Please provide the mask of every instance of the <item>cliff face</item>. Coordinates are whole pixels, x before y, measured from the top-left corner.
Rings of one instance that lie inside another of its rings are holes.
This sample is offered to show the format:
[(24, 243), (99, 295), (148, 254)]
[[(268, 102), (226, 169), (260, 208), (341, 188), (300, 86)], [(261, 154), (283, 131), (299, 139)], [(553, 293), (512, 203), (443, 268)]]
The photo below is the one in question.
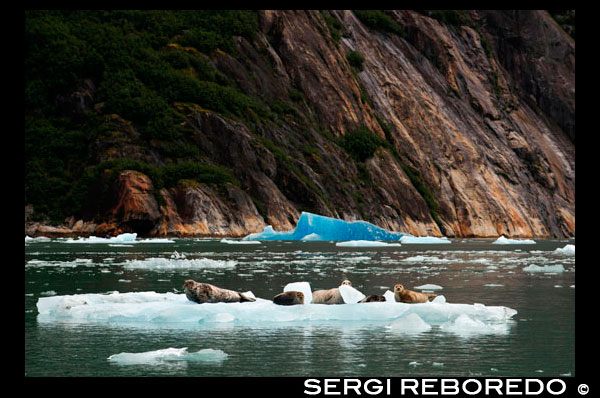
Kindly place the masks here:
[[(177, 105), (193, 142), (214, 164), (229, 167), (239, 184), (229, 183), (218, 186), (180, 181), (178, 185), (156, 191), (146, 176), (124, 170), (112, 185), (113, 194), (101, 218), (74, 223), (91, 234), (119, 227), (153, 235), (245, 235), (271, 224), (277, 229), (292, 229), (302, 209), (347, 220), (362, 219), (391, 230), (420, 235), (479, 237), (511, 236), (518, 237), (567, 237), (575, 233), (575, 43), (545, 11), (472, 11), (467, 14), (470, 23), (451, 25), (412, 11), (386, 12), (403, 29), (403, 34), (389, 33), (364, 24), (352, 11), (277, 11), (259, 12), (260, 29), (253, 42), (236, 37), (236, 56), (216, 51), (210, 61), (245, 93), (281, 110), (278, 119), (258, 122), (250, 126), (205, 109), (184, 104)], [(340, 138), (362, 126), (388, 142), (363, 162), (354, 159), (340, 146)], [(96, 144), (98, 161), (118, 157), (124, 145), (104, 140)], [(346, 56), (351, 50), (363, 55), (362, 70), (351, 66)], [(336, 20), (342, 35), (337, 43), (324, 16)], [(138, 150), (138, 156), (150, 159), (158, 157), (152, 151)], [(137, 147), (134, 130), (127, 137), (127, 147)], [(29, 233), (35, 233), (34, 224), (28, 224)]]

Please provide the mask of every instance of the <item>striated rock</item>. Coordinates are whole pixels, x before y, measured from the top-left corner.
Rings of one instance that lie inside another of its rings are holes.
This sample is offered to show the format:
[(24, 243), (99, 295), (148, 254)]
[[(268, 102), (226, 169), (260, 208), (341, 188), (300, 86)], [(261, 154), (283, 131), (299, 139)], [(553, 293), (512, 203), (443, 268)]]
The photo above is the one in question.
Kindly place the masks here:
[(152, 182), (149, 177), (139, 172), (131, 170), (126, 170), (120, 173), (115, 184), (116, 194), (116, 203), (109, 212), (110, 217), (114, 223), (118, 223), (123, 224), (132, 230), (137, 231), (141, 234), (145, 234), (152, 229), (161, 216), (154, 194), (154, 188)]

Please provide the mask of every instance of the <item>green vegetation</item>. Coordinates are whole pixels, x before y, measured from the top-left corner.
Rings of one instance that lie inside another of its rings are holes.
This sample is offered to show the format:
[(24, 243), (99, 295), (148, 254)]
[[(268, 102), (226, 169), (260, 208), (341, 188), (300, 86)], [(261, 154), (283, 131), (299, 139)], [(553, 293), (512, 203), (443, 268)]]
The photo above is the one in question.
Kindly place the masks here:
[(462, 10), (414, 10), (423, 14), (440, 21), (445, 24), (457, 26), (464, 25), (471, 25), (471, 21), (466, 11)]
[(368, 27), (379, 31), (397, 34), (403, 36), (405, 35), (403, 28), (391, 17), (380, 10), (353, 10), (353, 11), (357, 18), (363, 22)]
[(378, 136), (374, 134), (368, 129), (366, 127), (362, 127), (355, 130), (347, 132), (339, 141), (339, 145), (357, 162), (363, 162), (374, 155), (376, 149), (380, 146), (387, 147), (389, 144)]
[(549, 13), (553, 18), (562, 28), (566, 32), (575, 40), (575, 10), (548, 10)]
[(351, 51), (346, 54), (346, 57), (350, 65), (355, 68), (359, 71), (363, 71), (363, 63), (365, 59), (361, 54), (355, 51)]
[(339, 43), (341, 35), (341, 31), (343, 27), (340, 21), (334, 17), (326, 10), (321, 10), (320, 12), (324, 19), (331, 35), (332, 40), (337, 44)]
[[(272, 111), (259, 100), (245, 95), (226, 77), (214, 68), (211, 58), (235, 55), (233, 36), (241, 36), (251, 41), (258, 30), (257, 12), (238, 10), (119, 10), (113, 11), (91, 10), (28, 10), (25, 14), (25, 204), (33, 203), (36, 215), (45, 214), (55, 223), (70, 215), (79, 215), (92, 181), (91, 171), (107, 165), (96, 165), (95, 141), (107, 131), (102, 114), (115, 114), (132, 123), (132, 127), (140, 134), (140, 144), (150, 148), (174, 164), (165, 169), (124, 160), (114, 165), (113, 170), (129, 167), (149, 174), (155, 185), (170, 184), (178, 178), (186, 178), (215, 183), (232, 180), (230, 174), (212, 166), (181, 163), (191, 160), (200, 160), (202, 153), (188, 140), (189, 132), (182, 124), (184, 116), (174, 107), (174, 102), (191, 103), (231, 118), (251, 123), (272, 117)], [(84, 80), (91, 81), (93, 101), (82, 111), (64, 110), (61, 101), (80, 89)], [(118, 129), (107, 133), (119, 135)]]

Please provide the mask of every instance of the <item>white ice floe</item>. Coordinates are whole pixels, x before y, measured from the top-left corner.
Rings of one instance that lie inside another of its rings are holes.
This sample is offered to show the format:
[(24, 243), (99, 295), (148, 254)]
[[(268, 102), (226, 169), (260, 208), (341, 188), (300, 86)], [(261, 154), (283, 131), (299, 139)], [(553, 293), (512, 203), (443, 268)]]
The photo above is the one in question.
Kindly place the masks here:
[(378, 241), (356, 240), (352, 240), (354, 241), (350, 241), (340, 242), (336, 243), (336, 246), (343, 247), (388, 247), (388, 246), (392, 247), (396, 246), (397, 247), (402, 245), (399, 243), (389, 243)]
[(476, 319), (466, 314), (461, 314), (455, 319), (439, 325), (441, 330), (450, 332), (462, 336), (467, 336), (481, 334), (504, 334), (508, 332), (508, 325), (505, 323), (486, 323), (480, 319)]
[(432, 284), (424, 284), (426, 285), (416, 286), (415, 289), (428, 290), (439, 290), (443, 289), (443, 287), (438, 285)]
[(433, 237), (429, 236), (421, 237), (405, 235), (398, 240), (404, 244), (449, 244), (452, 242), (445, 237), (437, 238), (439, 237)]
[(539, 266), (533, 264), (523, 268), (523, 271), (528, 272), (532, 272), (553, 273), (561, 273), (565, 271), (564, 267), (560, 264), (555, 265)]
[(442, 259), (434, 256), (430, 256), (416, 255), (418, 256), (413, 256), (400, 260), (404, 262), (425, 263), (423, 262), (432, 263), (442, 263), (449, 262), (452, 260), (446, 259)]
[(250, 240), (234, 240), (226, 239), (222, 239), (221, 238), (220, 243), (233, 244), (261, 244), (261, 242), (260, 241)]
[(130, 353), (124, 352), (107, 357), (109, 361), (123, 365), (154, 365), (171, 361), (215, 361), (220, 362), (228, 358), (228, 354), (218, 349), (204, 349), (194, 352), (188, 352), (187, 347), (182, 348), (170, 348), (137, 353)]
[(127, 260), (124, 264), (124, 268), (129, 269), (165, 270), (188, 269), (222, 268), (234, 268), (238, 262), (234, 260), (216, 260), (205, 258), (194, 259), (178, 258), (147, 258), (142, 260)]
[(525, 239), (520, 240), (512, 239), (508, 239), (503, 236), (501, 236), (495, 241), (491, 243), (494, 244), (504, 245), (511, 244), (535, 244), (537, 243), (533, 240)]
[(568, 243), (565, 247), (561, 248), (557, 248), (554, 252), (554, 253), (573, 256), (575, 255), (575, 245), (569, 244)]
[[(435, 302), (412, 304), (389, 302), (380, 302), (333, 305), (324, 305), (312, 304), (289, 306), (276, 305), (270, 300), (256, 298), (256, 302), (232, 303), (215, 303), (199, 304), (189, 301), (184, 294), (145, 292), (120, 293), (115, 292), (108, 294), (86, 294), (44, 297), (39, 298), (37, 304), (39, 322), (103, 323), (130, 324), (141, 324), (146, 327), (177, 327), (182, 324), (209, 326), (223, 321), (262, 326), (269, 323), (318, 321), (392, 321), (402, 316), (416, 314), (424, 321), (430, 324), (440, 324), (455, 320), (461, 315), (467, 315), (471, 319), (483, 322), (505, 322), (516, 314), (516, 310), (502, 306), (486, 306), (482, 304), (462, 304)], [(302, 286), (292, 285), (293, 290), (306, 290)]]
[(420, 316), (415, 313), (411, 313), (396, 320), (386, 327), (395, 332), (409, 333), (408, 334), (425, 332), (431, 330), (431, 325), (424, 321)]
[(25, 236), (25, 243), (43, 242), (47, 242), (51, 241), (51, 238), (46, 237), (42, 236), (38, 237), (33, 237)]
[(366, 297), (365, 295), (356, 289), (351, 286), (347, 285), (339, 285), (339, 291), (345, 303), (350, 304), (358, 303), (358, 302)]
[(170, 239), (162, 238), (156, 238), (144, 239), (136, 240), (137, 236), (137, 233), (124, 233), (112, 237), (106, 238), (91, 236), (88, 238), (82, 237), (75, 239), (70, 238), (65, 240), (64, 243), (76, 243), (97, 244), (95, 243), (103, 244), (128, 243), (126, 244), (141, 243), (175, 243), (175, 241)]

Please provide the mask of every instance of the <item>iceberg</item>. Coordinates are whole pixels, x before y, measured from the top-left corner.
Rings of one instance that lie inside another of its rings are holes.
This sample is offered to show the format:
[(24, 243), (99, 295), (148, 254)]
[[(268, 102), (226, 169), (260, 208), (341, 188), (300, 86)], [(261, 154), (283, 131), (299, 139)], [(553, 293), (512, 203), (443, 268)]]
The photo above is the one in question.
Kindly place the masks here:
[(562, 248), (558, 248), (553, 252), (559, 254), (575, 256), (575, 245), (568, 244), (564, 247)]
[(258, 244), (262, 243), (260, 241), (250, 240), (236, 240), (222, 239), (221, 238), (220, 243), (233, 244)]
[(494, 244), (504, 245), (511, 244), (535, 244), (537, 243), (533, 240), (523, 239), (525, 240), (508, 239), (503, 236), (501, 236), (495, 241), (491, 243)]
[(419, 237), (406, 235), (400, 238), (400, 242), (404, 244), (449, 244), (452, 242), (445, 237), (440, 238), (428, 236), (424, 237)]
[[(502, 306), (486, 306), (482, 304), (464, 304), (441, 302), (433, 302), (414, 304), (390, 302), (380, 302), (333, 305), (310, 304), (291, 306), (282, 306), (274, 304), (271, 300), (256, 298), (256, 302), (234, 303), (213, 303), (199, 304), (189, 301), (184, 294), (151, 292), (140, 292), (97, 294), (99, 293), (39, 297), (37, 302), (38, 322), (43, 323), (63, 322), (68, 323), (106, 323), (118, 325), (149, 327), (217, 327), (225, 322), (263, 327), (301, 322), (350, 321), (393, 321), (403, 316), (415, 314), (430, 325), (440, 324), (455, 320), (463, 314), (474, 320), (485, 322), (505, 322), (517, 314), (516, 310)], [(298, 290), (302, 286), (292, 285), (291, 289)]]
[(264, 228), (263, 232), (250, 234), (242, 239), (247, 240), (299, 240), (314, 240), (337, 241), (362, 240), (375, 241), (375, 240), (388, 241), (396, 241), (406, 234), (395, 232), (391, 232), (364, 221), (357, 221), (351, 222), (319, 215), (307, 212), (302, 212), (295, 229), (290, 231), (275, 231), (271, 225)]
[(564, 268), (562, 264), (555, 265), (539, 266), (533, 264), (523, 268), (523, 271), (530, 272), (554, 273), (560, 273), (564, 272)]
[(237, 265), (237, 261), (233, 260), (215, 260), (207, 258), (192, 259), (180, 258), (175, 258), (148, 258), (141, 260), (126, 260), (123, 267), (127, 269), (163, 270), (192, 269), (205, 269), (209, 268), (213, 269), (226, 268), (233, 268)]
[(229, 355), (221, 350), (215, 349), (203, 349), (196, 352), (188, 352), (187, 346), (183, 348), (170, 348), (138, 353), (129, 353), (125, 352), (109, 356), (107, 360), (123, 365), (147, 365), (160, 364), (166, 361), (224, 361)]
[(438, 285), (432, 284), (424, 284), (426, 285), (416, 286), (415, 289), (428, 290), (439, 290), (443, 289), (443, 287)]
[(88, 238), (83, 237), (75, 239), (70, 238), (64, 241), (64, 243), (75, 243), (98, 244), (96, 243), (104, 244), (108, 243), (111, 244), (118, 243), (120, 244), (125, 243), (129, 244), (136, 243), (175, 243), (175, 241), (170, 239), (162, 238), (156, 238), (137, 240), (137, 233), (124, 233), (113, 237), (105, 238), (91, 236)]
[(455, 319), (456, 320), (449, 321), (439, 326), (441, 330), (453, 333), (463, 337), (480, 334), (506, 334), (508, 331), (508, 325), (505, 323), (486, 323), (479, 319), (474, 319), (466, 314), (462, 314)]
[(426, 322), (418, 315), (414, 313), (412, 313), (396, 320), (386, 327), (395, 332), (410, 333), (408, 334), (425, 332), (431, 330), (431, 326)]

